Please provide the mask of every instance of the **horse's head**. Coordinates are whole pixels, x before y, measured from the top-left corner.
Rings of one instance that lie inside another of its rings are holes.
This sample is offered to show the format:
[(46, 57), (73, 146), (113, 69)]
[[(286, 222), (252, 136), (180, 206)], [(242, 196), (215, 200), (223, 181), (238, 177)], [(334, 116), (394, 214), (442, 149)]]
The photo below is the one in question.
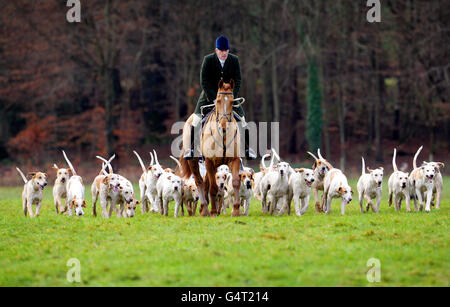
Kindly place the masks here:
[(216, 116), (222, 128), (225, 129), (227, 124), (233, 120), (233, 105), (234, 97), (233, 93), (234, 85), (234, 81), (232, 78), (229, 83), (224, 83), (222, 79), (218, 85), (218, 92), (215, 104), (215, 108)]

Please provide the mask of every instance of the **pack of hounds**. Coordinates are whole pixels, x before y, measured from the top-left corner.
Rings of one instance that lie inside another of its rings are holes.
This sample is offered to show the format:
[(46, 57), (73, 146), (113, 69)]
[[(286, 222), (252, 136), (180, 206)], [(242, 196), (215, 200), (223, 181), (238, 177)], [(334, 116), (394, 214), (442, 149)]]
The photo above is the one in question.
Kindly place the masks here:
[[(261, 201), (262, 212), (279, 215), (290, 214), (292, 201), (294, 201), (295, 214), (300, 217), (307, 211), (312, 188), (315, 201), (316, 212), (331, 213), (331, 203), (334, 198), (341, 198), (341, 214), (345, 215), (345, 208), (352, 200), (354, 192), (348, 183), (346, 175), (323, 158), (319, 148), (316, 157), (312, 152), (307, 153), (315, 159), (312, 169), (302, 168), (293, 168), (272, 149), (272, 154), (267, 154), (262, 157), (260, 171), (255, 173), (253, 169), (243, 166), (239, 174), (240, 180), (239, 196), (242, 214), (248, 215), (252, 196)], [(157, 213), (167, 216), (170, 202), (175, 202), (174, 216), (184, 215), (185, 207), (189, 216), (196, 216), (199, 193), (193, 177), (186, 179), (180, 177), (181, 165), (175, 157), (169, 156), (178, 164), (175, 169), (162, 167), (158, 160), (157, 153), (153, 150), (150, 163), (147, 168), (138, 153), (134, 151), (143, 172), (139, 180), (140, 201), (136, 200), (132, 183), (125, 177), (114, 173), (111, 163), (116, 156), (107, 159), (97, 156), (102, 162), (102, 168), (92, 184), (91, 189), (93, 216), (97, 216), (96, 205), (99, 200), (103, 218), (110, 218), (115, 211), (117, 217), (134, 217), (140, 202), (143, 215), (148, 212)], [(439, 210), (443, 187), (443, 181), (440, 169), (444, 167), (443, 162), (425, 162), (418, 168), (417, 159), (423, 147), (420, 147), (413, 158), (413, 170), (409, 173), (399, 171), (396, 164), (396, 149), (394, 149), (392, 162), (393, 172), (388, 180), (389, 206), (393, 203), (396, 211), (401, 210), (402, 200), (406, 201), (406, 211), (411, 212), (410, 201), (414, 201), (415, 211), (424, 210), (429, 213), (433, 204)], [(69, 167), (63, 168), (53, 165), (57, 175), (53, 188), (53, 196), (56, 213), (80, 216), (85, 214), (86, 205), (83, 179), (76, 172), (66, 153), (62, 151), (65, 160)], [(366, 168), (364, 158), (362, 158), (362, 173), (357, 183), (361, 213), (371, 210), (377, 214), (380, 208), (384, 170), (382, 166), (375, 169)], [(30, 172), (26, 177), (20, 169), (16, 168), (25, 182), (22, 198), (24, 216), (39, 216), (42, 203), (42, 194), (47, 183), (48, 175), (43, 172)], [(216, 196), (218, 213), (227, 214), (227, 210), (234, 201), (231, 171), (226, 164), (218, 168), (215, 177), (219, 190)], [(200, 169), (203, 177), (206, 173), (206, 167), (200, 161)], [(268, 167), (265, 163), (265, 159), (272, 157)], [(319, 203), (319, 191), (323, 191), (322, 199)], [(31, 205), (36, 205), (35, 213)]]

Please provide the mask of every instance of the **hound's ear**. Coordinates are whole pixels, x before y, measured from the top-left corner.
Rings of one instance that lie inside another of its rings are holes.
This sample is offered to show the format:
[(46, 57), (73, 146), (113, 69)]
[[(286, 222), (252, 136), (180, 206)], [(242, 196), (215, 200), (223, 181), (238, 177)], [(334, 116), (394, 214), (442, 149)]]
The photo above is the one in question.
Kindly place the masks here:
[(170, 180), (171, 180), (171, 176), (168, 176), (167, 179)]
[(84, 208), (86, 208), (86, 202), (84, 200), (82, 206)]
[(344, 190), (342, 187), (342, 186), (338, 188), (337, 192), (340, 194), (344, 194), (345, 191)]
[(297, 168), (293, 170), (297, 173), (301, 173), (304, 172), (304, 168)]
[(224, 83), (222, 79), (221, 79), (218, 84), (218, 89), (222, 89), (223, 85), (223, 83)]
[(380, 170), (384, 171), (384, 168), (383, 167), (379, 167)]
[(59, 170), (59, 169), (56, 164), (53, 164), (53, 169)]
[(446, 165), (442, 162), (437, 162), (437, 163), (439, 166), (439, 168), (444, 168), (445, 166)]
[(35, 177), (36, 173), (37, 172), (29, 172), (27, 175), (27, 177), (31, 178)]
[(105, 176), (102, 181), (103, 184), (108, 185), (109, 181), (109, 177), (107, 176)]
[(43, 173), (43, 175), (47, 178), (48, 178), (48, 174), (47, 173)]
[(232, 91), (234, 89), (235, 83), (233, 79), (230, 79), (230, 83), (231, 89)]
[(367, 166), (367, 170), (370, 172), (373, 172), (373, 170), (368, 167)]
[(70, 168), (66, 169), (69, 170), (67, 171), (73, 174), (72, 169)]
[(312, 169), (315, 170), (317, 166), (318, 161), (316, 160), (312, 166)]

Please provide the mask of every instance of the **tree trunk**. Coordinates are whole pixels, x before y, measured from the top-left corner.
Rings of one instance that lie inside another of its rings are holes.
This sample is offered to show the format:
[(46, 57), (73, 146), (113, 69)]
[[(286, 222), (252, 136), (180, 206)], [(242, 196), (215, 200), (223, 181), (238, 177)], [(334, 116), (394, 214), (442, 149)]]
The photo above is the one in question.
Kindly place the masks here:
[(120, 87), (119, 74), (118, 69), (104, 68), (103, 73), (103, 82), (105, 103), (106, 121), (106, 149), (108, 157), (114, 154), (115, 149), (114, 145), (114, 116), (113, 112), (114, 106), (120, 92)]
[(375, 134), (376, 156), (376, 161), (381, 163), (383, 160), (383, 151), (381, 145), (381, 122), (380, 117), (381, 107), (383, 103), (385, 84), (384, 77), (380, 71), (380, 61), (377, 60), (377, 66), (378, 88), (378, 100), (375, 104)]
[(276, 57), (276, 53), (274, 52), (272, 56), (272, 69), (271, 73), (272, 77), (272, 85), (273, 105), (273, 112), (274, 116), (273, 120), (276, 122), (280, 122), (280, 109), (278, 93), (278, 85), (277, 70)]

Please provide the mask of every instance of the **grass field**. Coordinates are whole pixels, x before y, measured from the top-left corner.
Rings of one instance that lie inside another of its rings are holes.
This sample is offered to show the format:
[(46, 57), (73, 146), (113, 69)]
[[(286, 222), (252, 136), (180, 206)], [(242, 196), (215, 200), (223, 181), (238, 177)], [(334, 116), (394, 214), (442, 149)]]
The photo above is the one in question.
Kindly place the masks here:
[[(386, 179), (383, 186), (383, 200), (379, 214), (360, 214), (356, 193), (352, 202), (347, 208), (345, 216), (340, 216), (340, 201), (334, 200), (330, 216), (315, 213), (313, 203), (303, 217), (289, 216), (276, 217), (261, 214), (261, 204), (255, 200), (251, 204), (250, 216), (237, 218), (222, 216), (216, 218), (186, 217), (178, 218), (139, 213), (134, 219), (105, 219), (93, 217), (89, 190), (87, 186), (88, 215), (80, 218), (55, 215), (50, 187), (45, 187), (44, 202), (39, 219), (24, 218), (20, 197), (22, 188), (0, 188), (0, 286), (264, 286), (448, 286), (450, 272), (449, 261), (449, 231), (450, 197), (449, 188), (445, 189), (440, 210), (432, 209), (431, 213), (406, 213), (404, 208), (398, 213), (387, 204), (387, 184)], [(66, 279), (69, 258), (78, 258), (81, 264), (81, 283), (69, 283)], [(381, 283), (369, 283), (366, 278), (369, 258), (378, 258), (381, 264)], [(445, 178), (444, 186), (449, 187), (450, 178)], [(350, 182), (355, 191), (356, 179)]]

